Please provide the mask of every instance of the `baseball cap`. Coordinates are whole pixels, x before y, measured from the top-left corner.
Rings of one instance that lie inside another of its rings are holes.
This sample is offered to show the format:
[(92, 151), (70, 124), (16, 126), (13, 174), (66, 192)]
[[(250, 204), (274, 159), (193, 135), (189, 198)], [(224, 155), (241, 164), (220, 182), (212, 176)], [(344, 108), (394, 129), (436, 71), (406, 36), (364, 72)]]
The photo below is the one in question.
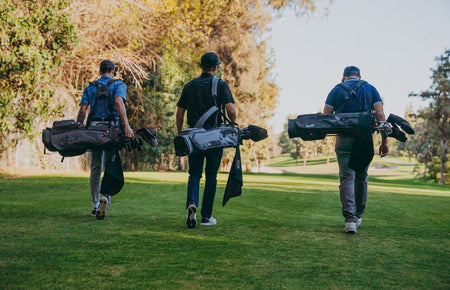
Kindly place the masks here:
[(201, 66), (203, 67), (210, 68), (215, 66), (221, 64), (221, 63), (218, 58), (218, 57), (215, 53), (211, 52), (207, 52), (209, 53), (205, 53), (201, 58)]
[(100, 71), (104, 73), (104, 72), (108, 72), (112, 70), (116, 71), (115, 70), (115, 66), (113, 62), (109, 60), (103, 60), (100, 64)]
[(346, 76), (354, 76), (352, 75), (360, 76), (360, 69), (358, 67), (354, 66), (349, 66), (345, 68), (344, 71), (343, 75)]

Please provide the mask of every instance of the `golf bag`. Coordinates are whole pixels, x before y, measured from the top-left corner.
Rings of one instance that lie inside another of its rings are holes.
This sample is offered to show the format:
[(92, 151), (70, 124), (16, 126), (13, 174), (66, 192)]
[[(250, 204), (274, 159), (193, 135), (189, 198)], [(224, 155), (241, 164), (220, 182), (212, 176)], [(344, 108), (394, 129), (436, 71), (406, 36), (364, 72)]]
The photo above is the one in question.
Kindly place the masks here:
[(336, 135), (353, 136), (356, 129), (361, 122), (367, 122), (371, 132), (377, 131), (386, 136), (394, 138), (402, 142), (407, 140), (405, 133), (410, 134), (414, 134), (414, 130), (408, 122), (402, 118), (391, 113), (385, 122), (381, 122), (377, 121), (373, 113), (369, 112), (359, 112), (357, 113), (337, 113), (329, 115), (317, 114), (298, 115), (296, 119), (288, 119), (288, 132), (289, 138), (299, 137), (306, 141), (317, 140), (323, 139), (328, 135)]
[(124, 148), (129, 152), (135, 149), (141, 151), (144, 141), (153, 146), (157, 146), (156, 129), (151, 127), (138, 129), (135, 138), (129, 138), (125, 137), (120, 126), (112, 122), (99, 122), (87, 127), (73, 120), (54, 121), (52, 128), (47, 128), (42, 131), (42, 140), (46, 149), (53, 152), (57, 151), (62, 157), (70, 157), (84, 154), (88, 150), (104, 150), (114, 148), (119, 149)]
[(176, 136), (174, 139), (175, 152), (177, 156), (185, 156), (197, 151), (203, 151), (214, 148), (224, 148), (235, 147), (242, 143), (242, 140), (251, 140), (257, 142), (267, 138), (267, 130), (263, 128), (254, 125), (250, 125), (242, 129), (238, 128), (236, 125), (222, 125), (211, 129), (197, 128), (189, 128), (182, 131), (180, 136)]
[(62, 157), (70, 157), (84, 154), (88, 150), (107, 149), (117, 145), (123, 140), (121, 130), (118, 126), (107, 122), (98, 124), (94, 126), (85, 127), (84, 125), (73, 120), (65, 120), (61, 121), (55, 121), (52, 128), (47, 128), (42, 131), (42, 140), (46, 148), (50, 151), (57, 151)]
[(329, 115), (316, 114), (300, 115), (295, 119), (288, 120), (288, 134), (290, 138), (299, 137), (306, 141), (324, 139), (327, 135), (354, 136), (353, 146), (349, 161), (349, 167), (358, 172), (363, 172), (370, 163), (374, 155), (373, 141), (372, 136), (373, 132), (377, 131), (381, 133), (383, 137), (392, 137), (402, 142), (407, 140), (405, 133), (400, 128), (409, 134), (414, 134), (414, 130), (408, 122), (402, 118), (391, 113), (385, 123), (377, 121), (373, 113), (369, 112), (361, 112), (359, 113), (337, 113)]

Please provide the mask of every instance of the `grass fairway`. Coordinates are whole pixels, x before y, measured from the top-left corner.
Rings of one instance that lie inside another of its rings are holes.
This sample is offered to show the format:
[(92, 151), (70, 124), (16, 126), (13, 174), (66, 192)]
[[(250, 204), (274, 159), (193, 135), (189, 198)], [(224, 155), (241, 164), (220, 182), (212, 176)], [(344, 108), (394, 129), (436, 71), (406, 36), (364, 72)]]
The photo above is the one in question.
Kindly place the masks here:
[(218, 221), (216, 226), (187, 229), (185, 225), (185, 194), (187, 173), (126, 173), (126, 182), (123, 191), (113, 198), (110, 211), (103, 222), (89, 216), (91, 207), (88, 175), (52, 175), (0, 180), (0, 289), (58, 288), (81, 289), (97, 288), (146, 289), (152, 288), (171, 289), (183, 288), (222, 289), (369, 289), (450, 289), (449, 265), (450, 201), (449, 187), (427, 185), (411, 178), (385, 179), (380, 175), (370, 180), (367, 210), (357, 235), (344, 235), (343, 230), (344, 223), (340, 211), (337, 177), (331, 175), (281, 174), (248, 174), (244, 176), (243, 196), (230, 200), (224, 208), (221, 204), (227, 175), (220, 174), (214, 214)]

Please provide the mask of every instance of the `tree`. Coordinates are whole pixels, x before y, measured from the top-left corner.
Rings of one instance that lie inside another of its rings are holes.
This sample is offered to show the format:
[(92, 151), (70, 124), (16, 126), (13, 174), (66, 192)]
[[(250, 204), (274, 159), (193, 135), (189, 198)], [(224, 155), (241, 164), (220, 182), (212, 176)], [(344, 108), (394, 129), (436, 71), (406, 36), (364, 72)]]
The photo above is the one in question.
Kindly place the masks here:
[(64, 58), (71, 52), (77, 42), (76, 32), (67, 9), (69, 5), (68, 0), (40, 1), (0, 0), (0, 39), (1, 43), (0, 62), (0, 153), (8, 146), (14, 145), (19, 138), (36, 136), (36, 128), (38, 124), (61, 115), (64, 103), (54, 97), (59, 88), (57, 86)]
[(440, 177), (439, 184), (444, 184), (444, 175), (447, 169), (446, 164), (449, 152), (448, 143), (450, 132), (450, 96), (450, 80), (449, 76), (450, 70), (450, 50), (447, 50), (444, 55), (436, 58), (437, 65), (436, 69), (432, 69), (432, 84), (429, 90), (418, 93), (412, 93), (408, 96), (418, 96), (425, 100), (429, 101), (429, 107), (418, 112), (418, 117), (424, 120), (423, 131), (416, 134), (421, 135), (420, 138), (426, 138), (426, 140), (421, 140), (420, 145), (420, 149), (425, 149), (426, 154), (416, 151), (418, 157), (420, 162), (431, 162), (431, 167), (434, 155), (438, 157), (440, 164)]

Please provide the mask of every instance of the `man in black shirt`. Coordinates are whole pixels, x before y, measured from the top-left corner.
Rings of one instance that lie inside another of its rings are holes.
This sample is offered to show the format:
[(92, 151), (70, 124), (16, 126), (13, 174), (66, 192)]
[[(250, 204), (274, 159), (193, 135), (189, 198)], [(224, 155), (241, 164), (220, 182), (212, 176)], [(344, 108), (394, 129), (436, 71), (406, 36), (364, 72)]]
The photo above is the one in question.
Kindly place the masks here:
[[(189, 166), (189, 177), (187, 189), (187, 200), (186, 204), (187, 212), (186, 222), (188, 228), (194, 228), (196, 225), (196, 214), (199, 201), (199, 186), (202, 175), (204, 161), (206, 158), (205, 175), (205, 185), (202, 203), (201, 214), (202, 218), (201, 225), (207, 226), (214, 225), (218, 222), (212, 215), (212, 210), (215, 196), (217, 181), (217, 174), (221, 161), (223, 149), (221, 148), (199, 152), (193, 153), (188, 156)], [(212, 81), (218, 67), (221, 63), (215, 53), (210, 52), (202, 55), (200, 67), (202, 68), (201, 76), (192, 80), (185, 85), (180, 98), (177, 104), (176, 121), (177, 131), (179, 135), (183, 127), (185, 113), (187, 110), (187, 122), (190, 128), (194, 127), (199, 118), (215, 104), (212, 94)], [(229, 118), (234, 122), (236, 121), (236, 112), (232, 95), (227, 83), (219, 79), (217, 86), (217, 106), (224, 106)], [(204, 128), (212, 128), (215, 124), (215, 114), (205, 122)], [(224, 122), (219, 116), (218, 124)]]

